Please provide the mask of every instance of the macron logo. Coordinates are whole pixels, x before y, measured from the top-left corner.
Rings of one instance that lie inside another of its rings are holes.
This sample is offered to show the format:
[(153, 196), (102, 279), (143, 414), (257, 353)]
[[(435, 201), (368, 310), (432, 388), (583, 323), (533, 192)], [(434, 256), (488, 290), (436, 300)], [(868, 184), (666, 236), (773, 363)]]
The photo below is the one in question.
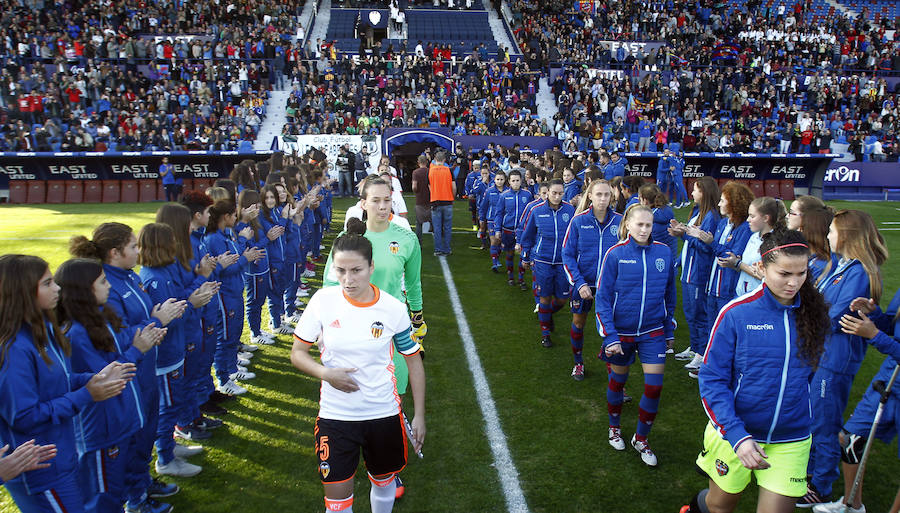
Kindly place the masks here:
[(620, 262), (618, 263), (625, 264), (635, 264), (636, 262), (636, 260), (632, 259), (623, 259), (618, 261)]
[(768, 324), (749, 324), (745, 327), (749, 330), (757, 331), (774, 330), (774, 325), (766, 323)]

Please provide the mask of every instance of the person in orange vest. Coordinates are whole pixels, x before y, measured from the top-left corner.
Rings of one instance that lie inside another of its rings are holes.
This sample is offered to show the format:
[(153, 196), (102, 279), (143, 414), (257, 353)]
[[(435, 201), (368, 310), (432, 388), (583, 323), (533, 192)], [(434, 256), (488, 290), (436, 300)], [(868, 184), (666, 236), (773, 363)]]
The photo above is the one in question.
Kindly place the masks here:
[(434, 256), (445, 256), (451, 254), (452, 213), (453, 203), (456, 193), (456, 186), (450, 169), (446, 164), (447, 155), (445, 151), (438, 151), (428, 170), (427, 181), (429, 187), (434, 241)]

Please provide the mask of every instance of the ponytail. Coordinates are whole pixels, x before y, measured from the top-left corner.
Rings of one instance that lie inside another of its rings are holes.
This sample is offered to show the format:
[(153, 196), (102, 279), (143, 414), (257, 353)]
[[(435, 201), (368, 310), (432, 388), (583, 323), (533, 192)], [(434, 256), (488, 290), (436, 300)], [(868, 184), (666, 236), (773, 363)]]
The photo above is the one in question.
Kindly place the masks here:
[(366, 224), (362, 220), (352, 217), (347, 220), (347, 225), (345, 233), (335, 239), (332, 249), (333, 254), (345, 251), (351, 251), (359, 254), (371, 265), (373, 261), (373, 252), (372, 243), (364, 235), (366, 232)]
[(69, 253), (78, 258), (86, 258), (99, 260), (105, 263), (109, 262), (109, 254), (112, 249), (124, 250), (133, 235), (133, 231), (130, 226), (116, 222), (110, 222), (99, 225), (92, 234), (92, 241), (81, 235), (70, 238)]

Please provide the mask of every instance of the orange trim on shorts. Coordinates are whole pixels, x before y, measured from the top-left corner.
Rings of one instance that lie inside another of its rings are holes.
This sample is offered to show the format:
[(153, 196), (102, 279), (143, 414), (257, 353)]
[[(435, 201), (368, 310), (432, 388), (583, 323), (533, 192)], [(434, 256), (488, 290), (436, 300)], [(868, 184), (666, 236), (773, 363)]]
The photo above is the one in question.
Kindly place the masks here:
[(396, 471), (388, 474), (391, 477), (381, 480), (376, 479), (371, 473), (367, 473), (369, 479), (373, 485), (380, 487), (384, 487), (389, 485), (396, 477)]

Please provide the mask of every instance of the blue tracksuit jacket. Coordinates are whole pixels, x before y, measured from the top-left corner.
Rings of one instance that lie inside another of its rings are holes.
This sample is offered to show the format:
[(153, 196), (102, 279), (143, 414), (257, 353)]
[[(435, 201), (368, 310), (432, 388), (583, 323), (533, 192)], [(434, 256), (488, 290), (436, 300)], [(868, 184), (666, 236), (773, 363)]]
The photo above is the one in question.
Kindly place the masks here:
[[(80, 454), (104, 448), (131, 435), (143, 426), (144, 420), (140, 396), (136, 383), (132, 379), (121, 394), (101, 402), (91, 402), (80, 412), (83, 429), (77, 441)], [(108, 352), (95, 348), (84, 326), (77, 322), (72, 322), (66, 333), (72, 346), (72, 368), (74, 372), (94, 374), (102, 370), (105, 366), (114, 361), (128, 361), (123, 356), (128, 351), (138, 351), (132, 344), (132, 339), (125, 339), (126, 329), (121, 329), (117, 334), (108, 323), (107, 329), (114, 338), (115, 351)]]
[(492, 223), (494, 219), (496, 208), (500, 195), (508, 189), (508, 187), (506, 187), (502, 190), (497, 189), (496, 185), (492, 185), (487, 188), (478, 207), (479, 217)]
[[(684, 242), (681, 265), (681, 282), (692, 284), (704, 290), (708, 283), (713, 256), (713, 250), (711, 246), (694, 237), (685, 234), (682, 237)], [(698, 228), (714, 234), (720, 218), (717, 211), (709, 211)], [(698, 214), (692, 213), (692, 219)]]
[(621, 157), (615, 162), (611, 161), (603, 167), (604, 179), (609, 180), (616, 176), (625, 177), (625, 172), (626, 166), (628, 163), (627, 158)]
[(721, 434), (733, 447), (750, 438), (763, 443), (787, 442), (801, 440), (811, 436), (811, 417), (809, 384), (814, 370), (798, 353), (795, 310), (799, 304), (799, 297), (790, 305), (782, 305), (763, 284), (756, 289), (729, 302), (720, 312), (714, 323), (699, 374), (699, 386), (702, 404), (710, 419)]
[[(144, 288), (154, 303), (159, 304), (164, 302), (169, 298), (180, 300), (187, 299), (185, 285), (182, 281), (182, 274), (184, 270), (177, 261), (165, 266), (157, 267), (142, 266), (140, 273)], [(168, 331), (162, 342), (158, 347), (157, 364), (156, 372), (158, 376), (169, 373), (183, 364), (185, 353), (185, 316), (191, 317), (187, 312), (193, 308), (189, 302), (183, 318), (175, 319), (167, 325)]]
[[(728, 218), (722, 218), (719, 222), (711, 246), (714, 257), (725, 257), (730, 252), (738, 256), (742, 255), (745, 247), (752, 233), (746, 221), (734, 228)], [(740, 271), (730, 267), (726, 268), (719, 266), (715, 260), (711, 260), (711, 270), (707, 290), (708, 295), (719, 297), (733, 297)]]
[[(57, 456), (48, 461), (49, 467), (24, 473), (10, 482), (22, 483), (29, 495), (39, 493), (72, 476), (78, 469), (78, 456), (75, 433), (81, 433), (80, 412), (93, 402), (90, 393), (84, 386), (92, 377), (93, 373), (77, 373), (73, 371), (70, 360), (56, 343), (51, 341), (46, 348), (46, 353), (51, 363), (45, 362), (34, 345), (30, 326), (24, 324), (9, 345), (0, 370), (0, 445), (8, 444), (12, 449), (31, 439), (40, 445), (57, 444)], [(48, 333), (52, 330), (48, 322)]]
[(842, 332), (839, 323), (841, 316), (850, 313), (849, 305), (856, 297), (871, 297), (868, 275), (859, 261), (842, 259), (834, 264), (830, 274), (819, 282), (818, 287), (824, 296), (829, 308), (831, 331), (826, 338), (825, 350), (820, 362), (820, 367), (837, 373), (855, 376), (864, 358), (868, 344), (865, 339)]
[(522, 215), (527, 204), (533, 200), (532, 193), (524, 189), (513, 191), (511, 188), (500, 194), (495, 210), (493, 219), (495, 231), (505, 230), (510, 231), (515, 231), (519, 228), (519, 224), (522, 219)]
[(596, 284), (603, 258), (608, 250), (619, 242), (618, 231), (622, 216), (614, 212), (611, 208), (607, 208), (606, 215), (603, 222), (598, 221), (591, 208), (574, 216), (569, 224), (564, 239), (562, 251), (563, 264), (569, 282), (573, 287), (573, 291), (578, 291), (581, 286), (586, 285), (594, 289)]
[(652, 241), (646, 246), (638, 244), (630, 237), (608, 250), (603, 260), (597, 284), (595, 307), (599, 334), (604, 338), (604, 346), (620, 341), (620, 336), (636, 337), (659, 331), (669, 340), (674, 337), (674, 314), (676, 306), (676, 293), (674, 269), (669, 248), (664, 244)]
[(544, 201), (534, 207), (528, 217), (523, 231), (521, 245), (533, 252), (532, 261), (548, 264), (562, 264), (562, 245), (568, 225), (574, 215), (575, 208), (567, 202), (562, 202), (557, 209), (553, 209), (548, 202)]

